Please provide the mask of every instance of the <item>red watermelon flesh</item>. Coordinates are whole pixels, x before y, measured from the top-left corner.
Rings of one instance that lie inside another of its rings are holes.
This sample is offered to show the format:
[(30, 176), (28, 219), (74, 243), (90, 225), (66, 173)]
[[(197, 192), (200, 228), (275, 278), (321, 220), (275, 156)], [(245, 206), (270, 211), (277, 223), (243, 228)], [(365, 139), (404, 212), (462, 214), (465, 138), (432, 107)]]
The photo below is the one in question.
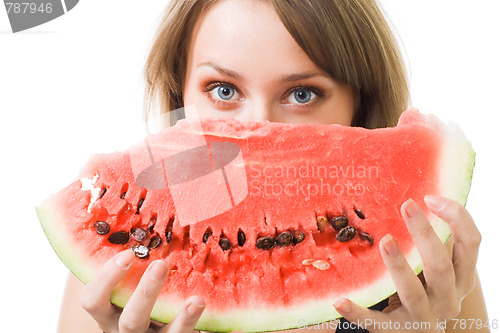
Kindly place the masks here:
[[(272, 123), (245, 123), (230, 119), (202, 119), (201, 124), (183, 120), (124, 152), (93, 156), (81, 172), (79, 179), (45, 201), (36, 211), (50, 242), (61, 259), (78, 278), (86, 283), (106, 260), (122, 250), (140, 245), (154, 247), (152, 243), (161, 239), (160, 246), (147, 250), (150, 256), (136, 261), (132, 270), (114, 291), (111, 301), (123, 308), (147, 266), (155, 259), (166, 260), (171, 270), (151, 317), (167, 323), (171, 321), (186, 298), (196, 294), (204, 298), (207, 305), (196, 329), (211, 331), (266, 331), (291, 328), (335, 319), (339, 316), (332, 305), (338, 297), (347, 297), (364, 306), (370, 306), (393, 294), (395, 289), (381, 258), (378, 243), (388, 232), (395, 237), (416, 273), (422, 270), (421, 262), (400, 213), (401, 203), (412, 197), (428, 215), (437, 233), (444, 243), (450, 236), (447, 224), (428, 212), (423, 201), (425, 194), (442, 195), (464, 204), (468, 195), (474, 162), (474, 152), (461, 131), (455, 125), (445, 125), (433, 116), (426, 116), (413, 109), (404, 112), (397, 127), (371, 130), (335, 125), (307, 125)], [(331, 225), (342, 216), (347, 217), (349, 229), (337, 230)], [(103, 236), (96, 232), (97, 221), (106, 223), (111, 230)], [(111, 244), (119, 234), (130, 239), (123, 244)]]

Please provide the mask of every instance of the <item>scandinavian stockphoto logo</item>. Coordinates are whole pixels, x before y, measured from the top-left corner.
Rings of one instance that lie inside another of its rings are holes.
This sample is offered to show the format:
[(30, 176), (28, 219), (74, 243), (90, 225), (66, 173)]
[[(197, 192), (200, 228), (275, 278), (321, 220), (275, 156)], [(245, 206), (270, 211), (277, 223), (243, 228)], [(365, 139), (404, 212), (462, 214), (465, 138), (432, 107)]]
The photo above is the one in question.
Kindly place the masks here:
[(173, 200), (179, 222), (183, 226), (197, 223), (230, 210), (244, 200), (248, 193), (245, 165), (240, 147), (236, 143), (226, 142), (207, 142), (198, 114), (194, 106), (188, 106), (181, 109), (170, 111), (181, 114), (190, 120), (187, 126), (191, 126), (188, 136), (180, 134), (166, 143), (162, 141), (161, 136), (151, 136), (128, 151), (134, 177), (137, 185), (146, 189), (169, 189)]
[(344, 161), (337, 160), (338, 165), (334, 164), (326, 165), (315, 165), (308, 160), (299, 165), (268, 165), (264, 167), (256, 167), (252, 164), (249, 165), (249, 183), (251, 196), (280, 196), (301, 197), (308, 202), (312, 197), (319, 196), (332, 196), (341, 197), (346, 195), (351, 197), (356, 196), (361, 197), (367, 194), (368, 189), (365, 184), (367, 179), (379, 179), (379, 166), (372, 166), (358, 165)]
[(4, 3), (13, 33), (25, 30), (43, 24), (63, 15), (75, 7), (79, 0), (42, 0), (22, 1), (4, 0)]

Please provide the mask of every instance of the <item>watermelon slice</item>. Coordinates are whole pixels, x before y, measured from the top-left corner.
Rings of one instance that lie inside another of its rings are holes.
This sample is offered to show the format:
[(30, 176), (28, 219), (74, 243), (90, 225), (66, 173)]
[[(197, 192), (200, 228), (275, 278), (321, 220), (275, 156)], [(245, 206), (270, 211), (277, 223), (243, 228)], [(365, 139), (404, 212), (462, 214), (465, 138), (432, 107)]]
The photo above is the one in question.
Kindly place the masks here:
[(470, 186), (475, 154), (462, 132), (455, 125), (445, 125), (436, 118), (411, 109), (403, 114), (397, 127), (371, 130), (335, 125), (308, 125), (273, 123), (245, 123), (230, 119), (204, 119), (199, 123), (183, 120), (124, 152), (93, 156), (82, 171), (79, 179), (45, 201), (36, 210), (48, 238), (59, 257), (82, 282), (87, 283), (103, 263), (122, 250), (132, 248), (141, 259), (136, 261), (132, 270), (114, 291), (111, 301), (118, 306), (124, 307), (149, 262), (164, 258), (170, 267), (170, 274), (152, 313), (152, 318), (167, 323), (171, 321), (186, 298), (195, 294), (203, 297), (207, 305), (196, 329), (210, 331), (268, 331), (292, 328), (328, 321), (340, 317), (332, 305), (338, 297), (346, 297), (367, 308), (395, 293), (395, 287), (382, 261), (378, 245), (381, 238), (388, 233), (393, 234), (416, 274), (422, 270), (421, 261), (400, 213), (401, 203), (412, 197), (428, 216), (443, 244), (451, 236), (447, 224), (427, 211), (423, 200), (425, 194), (445, 196), (465, 205)]

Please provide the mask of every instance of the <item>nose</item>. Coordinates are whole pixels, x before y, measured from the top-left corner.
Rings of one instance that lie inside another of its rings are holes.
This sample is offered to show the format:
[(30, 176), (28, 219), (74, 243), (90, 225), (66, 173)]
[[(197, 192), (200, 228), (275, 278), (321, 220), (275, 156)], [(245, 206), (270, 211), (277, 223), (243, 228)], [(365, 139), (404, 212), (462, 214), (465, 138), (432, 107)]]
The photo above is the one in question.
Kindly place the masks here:
[(248, 101), (247, 105), (245, 106), (244, 111), (241, 116), (241, 120), (254, 122), (275, 121), (277, 111), (275, 106), (269, 101), (262, 99), (255, 99), (257, 100)]

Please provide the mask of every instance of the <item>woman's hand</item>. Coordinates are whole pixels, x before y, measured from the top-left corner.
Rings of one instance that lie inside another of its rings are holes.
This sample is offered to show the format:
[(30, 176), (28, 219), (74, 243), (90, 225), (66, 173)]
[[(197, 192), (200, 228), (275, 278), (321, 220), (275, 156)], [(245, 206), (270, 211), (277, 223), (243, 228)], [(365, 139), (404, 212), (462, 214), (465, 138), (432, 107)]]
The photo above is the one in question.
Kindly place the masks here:
[(100, 329), (107, 333), (143, 333), (147, 332), (174, 333), (192, 332), (205, 307), (204, 301), (200, 297), (194, 296), (189, 298), (175, 318), (168, 326), (158, 324), (150, 321), (150, 314), (160, 291), (168, 275), (168, 266), (164, 261), (158, 260), (151, 263), (143, 275), (136, 289), (123, 310), (110, 303), (111, 292), (132, 266), (135, 259), (134, 253), (129, 249), (116, 255), (108, 261), (104, 265), (85, 287), (81, 296), (82, 307), (90, 314), (97, 323)]
[(380, 242), (380, 249), (384, 262), (388, 269), (397, 288), (400, 304), (391, 304), (392, 312), (378, 312), (363, 308), (345, 299), (338, 300), (335, 304), (337, 311), (348, 320), (355, 323), (359, 323), (371, 332), (401, 331), (424, 332), (443, 332), (444, 322), (458, 316), (463, 298), (473, 289), (476, 263), (481, 236), (468, 212), (458, 203), (441, 197), (427, 196), (425, 199), (427, 206), (431, 211), (449, 224), (452, 236), (455, 242), (452, 258), (437, 236), (424, 214), (415, 202), (410, 199), (402, 205), (401, 212), (423, 262), (426, 285), (424, 286), (420, 280), (411, 269), (396, 242), (390, 235), (386, 235)]

